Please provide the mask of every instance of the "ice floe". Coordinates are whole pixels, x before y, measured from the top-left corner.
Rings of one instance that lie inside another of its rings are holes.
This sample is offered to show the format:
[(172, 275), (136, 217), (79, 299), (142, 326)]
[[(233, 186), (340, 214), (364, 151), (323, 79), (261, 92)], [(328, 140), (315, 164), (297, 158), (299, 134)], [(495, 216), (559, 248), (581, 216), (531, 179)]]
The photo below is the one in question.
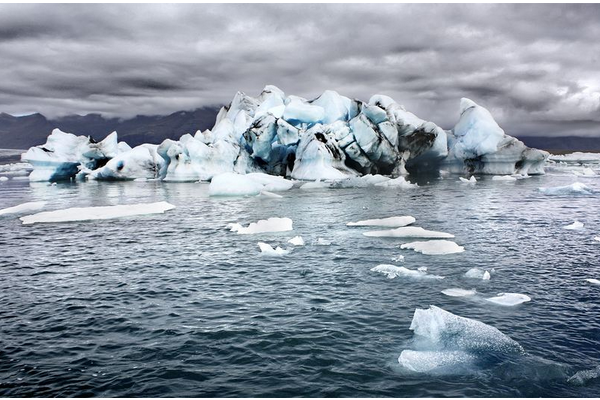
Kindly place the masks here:
[(383, 187), (387, 187), (407, 189), (411, 189), (418, 188), (418, 186), (415, 182), (414, 184), (407, 181), (403, 176), (399, 176), (398, 178), (392, 179), (385, 181), (377, 183), (373, 186)]
[(47, 202), (41, 201), (37, 202), (28, 202), (24, 203), (11, 207), (0, 210), (0, 215), (17, 214), (30, 212), (37, 211), (44, 208)]
[(444, 240), (432, 240), (428, 241), (420, 241), (402, 244), (400, 249), (412, 249), (417, 252), (427, 255), (444, 255), (464, 252), (465, 251), (464, 247), (459, 245), (452, 241)]
[(600, 285), (600, 281), (599, 279), (591, 278), (587, 278), (586, 281), (592, 284), (596, 285)]
[(459, 181), (462, 183), (471, 184), (476, 184), (477, 182), (476, 177), (472, 175), (469, 179), (467, 179), (463, 177), (459, 177)]
[(245, 227), (238, 223), (230, 224), (228, 226), (230, 230), (239, 234), (252, 234), (274, 232), (280, 232), (289, 231), (293, 230), (293, 223), (291, 219), (286, 217), (282, 218), (276, 217), (272, 217), (265, 220), (260, 220), (256, 222), (251, 223), (246, 227)]
[(53, 211), (41, 212), (36, 214), (25, 216), (20, 218), (23, 224), (45, 223), (68, 222), (94, 220), (101, 220), (133, 216), (163, 213), (176, 207), (168, 202), (160, 201), (162, 202), (108, 206), (71, 208)]
[(414, 349), (404, 349), (397, 360), (401, 365), (411, 371), (418, 372), (451, 372), (453, 368), (467, 365), (487, 359), (495, 359), (499, 356), (505, 356), (511, 354), (524, 354), (524, 349), (515, 341), (495, 328), (479, 321), (455, 315), (438, 307), (432, 305), (429, 309), (416, 309), (409, 329), (414, 332)]
[(470, 290), (458, 288), (451, 288), (440, 291), (444, 294), (451, 297), (466, 297), (473, 296), (478, 292), (474, 289), (470, 289)]
[(314, 243), (315, 245), (322, 246), (330, 246), (332, 243), (333, 242), (324, 238), (317, 238), (317, 239)]
[(454, 235), (448, 233), (435, 231), (426, 230), (421, 227), (413, 227), (409, 226), (407, 227), (402, 227), (394, 229), (387, 230), (373, 231), (364, 232), (363, 235), (370, 237), (386, 237), (409, 238), (454, 238)]
[(287, 241), (289, 243), (295, 246), (303, 246), (306, 244), (301, 236), (295, 236), (295, 237)]
[(347, 223), (347, 226), (371, 226), (394, 227), (403, 227), (412, 224), (417, 220), (411, 216), (398, 216), (396, 217), (392, 217), (377, 219), (370, 219)]
[(509, 175), (496, 175), (492, 177), (493, 182), (494, 181), (500, 181), (513, 182), (517, 180), (517, 178), (513, 176)]
[(524, 294), (514, 293), (499, 293), (498, 295), (490, 298), (487, 298), (486, 301), (496, 304), (504, 306), (515, 306), (527, 302), (531, 301), (530, 297)]
[(259, 173), (240, 174), (234, 173), (223, 173), (213, 177), (209, 186), (209, 196), (254, 196), (264, 192), (279, 192), (288, 190), (293, 187), (293, 182), (280, 177)]
[(371, 271), (378, 272), (386, 275), (389, 279), (393, 279), (397, 277), (412, 279), (431, 279), (436, 280), (443, 279), (443, 277), (436, 275), (428, 274), (426, 268), (420, 268), (416, 270), (412, 270), (401, 266), (400, 267), (392, 265), (385, 264), (381, 264), (372, 268)]
[(262, 242), (258, 242), (258, 245), (262, 254), (264, 255), (273, 256), (279, 256), (288, 254), (290, 251), (286, 249), (282, 249), (281, 247), (277, 246), (275, 249), (270, 245), (266, 243)]
[(593, 189), (586, 185), (580, 182), (576, 182), (570, 185), (554, 187), (540, 187), (539, 190), (542, 193), (548, 195), (569, 195), (573, 194), (578, 195), (589, 195), (594, 193)]
[(469, 278), (485, 280), (490, 280), (491, 276), (490, 272), (486, 270), (484, 270), (476, 267), (470, 269), (465, 273), (465, 277)]
[(573, 230), (579, 230), (583, 228), (584, 226), (584, 224), (578, 221), (574, 221), (573, 223), (562, 227), (564, 228), (562, 229)]

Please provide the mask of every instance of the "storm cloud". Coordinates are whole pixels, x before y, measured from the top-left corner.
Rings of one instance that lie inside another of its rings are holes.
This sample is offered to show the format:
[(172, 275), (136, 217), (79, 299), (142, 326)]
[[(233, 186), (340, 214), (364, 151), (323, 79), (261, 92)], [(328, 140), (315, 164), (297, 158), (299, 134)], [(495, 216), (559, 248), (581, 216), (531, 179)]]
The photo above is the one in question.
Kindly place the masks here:
[(69, 114), (101, 113), (107, 116), (128, 117), (140, 114), (159, 115), (206, 106), (227, 104), (238, 90), (257, 96), (266, 84), (275, 84), (287, 93), (313, 98), (328, 88), (364, 100), (377, 93), (389, 95), (421, 117), (450, 129), (458, 117), (459, 98), (468, 97), (489, 108), (508, 133), (518, 135), (600, 135), (600, 5), (474, 5), (290, 5), (59, 5), (0, 5), (0, 111), (17, 115), (38, 112), (51, 117)]

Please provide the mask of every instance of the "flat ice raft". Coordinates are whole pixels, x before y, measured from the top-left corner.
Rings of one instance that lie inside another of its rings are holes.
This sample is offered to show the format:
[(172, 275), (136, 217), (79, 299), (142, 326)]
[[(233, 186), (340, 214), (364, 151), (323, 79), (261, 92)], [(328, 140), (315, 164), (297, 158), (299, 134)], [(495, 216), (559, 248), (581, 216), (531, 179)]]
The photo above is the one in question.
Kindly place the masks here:
[(394, 229), (377, 231), (372, 231), (364, 232), (363, 235), (370, 237), (388, 237), (411, 238), (454, 238), (454, 235), (448, 233), (435, 231), (426, 230), (420, 227), (414, 227), (410, 226), (408, 227), (402, 227)]
[(154, 214), (159, 214), (175, 208), (175, 206), (167, 202), (162, 202), (139, 204), (134, 204), (110, 206), (71, 208), (61, 210), (42, 212), (35, 214), (22, 217), (20, 219), (24, 225), (38, 223), (75, 222), (75, 221), (102, 220), (124, 217)]

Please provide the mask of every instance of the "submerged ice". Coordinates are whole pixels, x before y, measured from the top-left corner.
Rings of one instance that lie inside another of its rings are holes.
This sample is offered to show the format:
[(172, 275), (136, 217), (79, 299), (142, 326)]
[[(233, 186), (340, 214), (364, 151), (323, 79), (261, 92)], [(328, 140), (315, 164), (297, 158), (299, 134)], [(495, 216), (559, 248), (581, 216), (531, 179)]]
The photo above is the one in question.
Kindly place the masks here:
[[(370, 184), (384, 187), (413, 188), (417, 186), (401, 177), (412, 170), (438, 170), (442, 166), (447, 170), (463, 174), (541, 174), (549, 153), (527, 147), (520, 141), (504, 133), (487, 109), (468, 99), (461, 99), (459, 120), (452, 130), (447, 131), (432, 122), (421, 119), (388, 96), (374, 95), (367, 101), (351, 99), (331, 90), (325, 90), (318, 98), (308, 99), (286, 94), (277, 87), (269, 85), (255, 98), (238, 91), (230, 104), (221, 109), (212, 129), (183, 135), (179, 140), (167, 139), (158, 145), (144, 144), (133, 149), (118, 140), (115, 131), (99, 142), (88, 136), (78, 136), (55, 129), (43, 145), (32, 147), (21, 158), (33, 166), (30, 180), (53, 181), (87, 177), (100, 180), (156, 179), (180, 182), (209, 181), (222, 174), (247, 174), (256, 172), (300, 180), (347, 181), (351, 184), (365, 184), (352, 180), (362, 176), (391, 175), (394, 179), (387, 178)], [(219, 193), (236, 192), (231, 189), (214, 190)]]

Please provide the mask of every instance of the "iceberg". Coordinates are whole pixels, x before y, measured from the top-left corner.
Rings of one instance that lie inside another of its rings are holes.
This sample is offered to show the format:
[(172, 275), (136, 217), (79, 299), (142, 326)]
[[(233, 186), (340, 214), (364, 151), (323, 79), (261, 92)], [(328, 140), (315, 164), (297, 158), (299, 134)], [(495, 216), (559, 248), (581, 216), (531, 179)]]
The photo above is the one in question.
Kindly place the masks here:
[(469, 278), (486, 280), (490, 280), (491, 276), (489, 271), (480, 269), (481, 268), (471, 268), (465, 273), (465, 277)]
[(521, 304), (525, 302), (531, 301), (530, 297), (526, 295), (517, 293), (501, 293), (494, 297), (488, 298), (487, 297), (486, 301), (496, 304), (504, 306), (513, 306)]
[(401, 277), (411, 279), (428, 279), (437, 280), (444, 278), (441, 276), (428, 274), (426, 271), (426, 268), (420, 268), (416, 270), (412, 270), (404, 267), (400, 267), (392, 265), (384, 264), (380, 264), (370, 270), (374, 272), (379, 272), (386, 275), (389, 279), (393, 279), (397, 277)]
[(402, 244), (400, 249), (412, 249), (417, 252), (427, 255), (444, 255), (451, 254), (460, 253), (465, 251), (464, 247), (458, 245), (454, 242), (446, 240), (432, 240), (430, 241), (420, 241)]
[(413, 227), (409, 226), (407, 227), (402, 227), (394, 229), (387, 230), (373, 231), (364, 232), (363, 235), (370, 237), (386, 237), (409, 238), (454, 238), (454, 235), (448, 233), (435, 231), (426, 230), (421, 227)]
[(570, 185), (555, 187), (543, 187), (539, 188), (539, 191), (547, 195), (572, 195), (570, 194), (579, 195), (588, 195), (593, 194), (594, 191), (591, 188), (584, 184), (579, 182), (576, 182)]
[(284, 218), (272, 217), (265, 220), (260, 220), (254, 223), (250, 223), (246, 228), (239, 224), (230, 224), (229, 226), (230, 230), (239, 234), (253, 234), (262, 233), (279, 232), (290, 231), (294, 229), (292, 227), (293, 223), (290, 218)]
[(564, 228), (562, 229), (573, 230), (579, 230), (583, 228), (584, 226), (584, 224), (578, 221), (574, 221), (573, 223), (562, 227)]
[(46, 223), (69, 222), (95, 220), (102, 220), (133, 216), (164, 213), (175, 208), (175, 206), (166, 202), (162, 201), (154, 203), (133, 204), (110, 206), (91, 207), (71, 208), (53, 211), (42, 212), (35, 214), (22, 217), (20, 219), (24, 225), (39, 223)]
[(43, 200), (38, 202), (30, 202), (24, 203), (11, 207), (0, 210), (0, 216), (4, 215), (15, 214), (25, 213), (30, 212), (37, 211), (44, 208), (46, 204)]
[(306, 244), (301, 236), (295, 236), (295, 237), (287, 241), (289, 243), (295, 246), (303, 246)]
[(411, 216), (398, 216), (396, 217), (390, 217), (378, 219), (371, 219), (363, 220), (355, 222), (350, 222), (345, 225), (349, 226), (371, 226), (394, 227), (403, 227), (412, 224), (417, 220)]
[(450, 288), (441, 291), (442, 294), (452, 297), (465, 297), (474, 296), (477, 292), (475, 289), (467, 290), (459, 288)]
[(144, 144), (119, 153), (108, 161), (104, 166), (94, 170), (89, 173), (89, 178), (97, 180), (133, 180), (142, 178), (147, 179), (155, 179), (159, 178), (159, 172), (164, 161), (157, 153), (157, 145)]
[(285, 250), (278, 246), (275, 250), (273, 247), (266, 243), (262, 242), (258, 242), (258, 245), (262, 254), (264, 255), (271, 256), (279, 256), (288, 254), (290, 252), (289, 250)]
[(495, 328), (475, 320), (455, 315), (438, 307), (432, 305), (429, 309), (416, 309), (409, 329), (413, 331), (415, 336), (414, 343), (416, 348), (403, 350), (397, 361), (405, 368), (415, 372), (448, 372), (458, 366), (486, 360), (495, 360), (499, 357), (513, 354), (518, 355), (524, 354), (524, 349), (515, 341)]

